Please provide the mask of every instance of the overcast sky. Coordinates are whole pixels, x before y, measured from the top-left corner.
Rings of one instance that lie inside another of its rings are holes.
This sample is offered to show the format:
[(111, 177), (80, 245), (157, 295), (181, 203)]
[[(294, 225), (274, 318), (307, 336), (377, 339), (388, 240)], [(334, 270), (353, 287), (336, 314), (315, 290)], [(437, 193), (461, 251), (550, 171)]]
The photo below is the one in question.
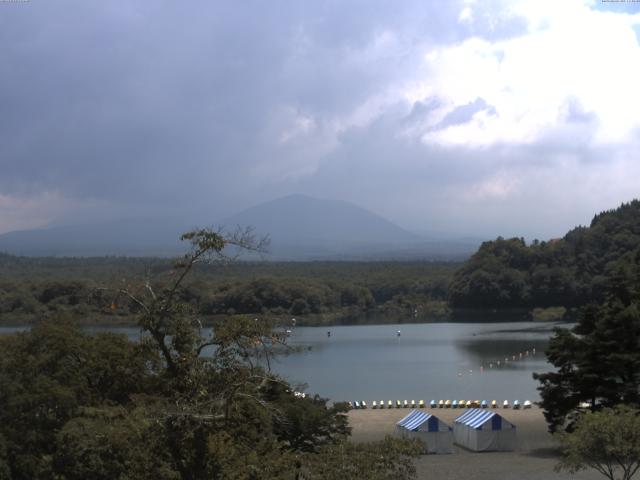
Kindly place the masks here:
[(440, 231), (457, 235), (555, 237), (578, 224), (588, 223), (594, 213), (640, 196), (640, 3), (565, 0), (445, 1), (292, 1), (33, 0), (0, 2), (0, 232), (50, 225), (126, 217), (182, 217), (194, 222), (209, 223), (247, 207), (292, 193), (352, 201), (416, 232)]

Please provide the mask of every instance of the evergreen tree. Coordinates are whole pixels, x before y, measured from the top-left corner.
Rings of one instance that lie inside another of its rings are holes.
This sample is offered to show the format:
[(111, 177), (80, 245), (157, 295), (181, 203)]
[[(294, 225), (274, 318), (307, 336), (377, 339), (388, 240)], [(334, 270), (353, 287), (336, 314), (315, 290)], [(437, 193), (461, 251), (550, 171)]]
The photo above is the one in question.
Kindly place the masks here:
[(640, 400), (640, 250), (626, 256), (612, 272), (604, 303), (598, 306), (592, 305), (585, 308), (578, 323), (572, 330), (558, 329), (551, 340), (547, 353), (550, 362), (556, 367), (558, 371), (533, 375), (541, 384), (542, 407), (552, 432), (563, 426), (571, 427), (581, 403), (586, 402), (595, 410), (620, 404), (638, 404)]

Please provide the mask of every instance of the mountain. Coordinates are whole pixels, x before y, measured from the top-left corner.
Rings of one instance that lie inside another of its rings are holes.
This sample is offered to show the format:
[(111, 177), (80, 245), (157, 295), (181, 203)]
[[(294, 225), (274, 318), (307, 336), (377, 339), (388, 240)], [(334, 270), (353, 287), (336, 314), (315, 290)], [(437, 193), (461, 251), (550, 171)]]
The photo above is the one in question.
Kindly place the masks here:
[(322, 200), (303, 195), (291, 195), (270, 201), (248, 209), (224, 220), (222, 224), (231, 229), (237, 226), (253, 225), (258, 236), (269, 235), (271, 239), (270, 250), (274, 256), (297, 256), (342, 254), (360, 249), (368, 250), (402, 246), (420, 241), (419, 237), (399, 227), (382, 217), (362, 208), (347, 202), (332, 200)]
[[(271, 241), (267, 258), (274, 260), (360, 260), (391, 259), (406, 260), (418, 258), (425, 259), (464, 259), (478, 246), (479, 242), (464, 240), (429, 240), (407, 231), (378, 215), (358, 206), (344, 201), (318, 199), (303, 195), (290, 195), (252, 207), (216, 223), (231, 232), (238, 227), (253, 227), (257, 236), (269, 236)], [(173, 256), (185, 250), (178, 240), (179, 235), (193, 226), (166, 220), (121, 220), (92, 225), (61, 226), (43, 229), (11, 232), (0, 236), (0, 251), (18, 255), (89, 256), (106, 255)], [(211, 225), (208, 221), (200, 225)]]
[(128, 219), (87, 225), (69, 225), (38, 229), (11, 232), (0, 235), (0, 251), (16, 255), (39, 256), (98, 256), (111, 255), (134, 256), (174, 256), (184, 251), (184, 247), (178, 239), (181, 233), (188, 229), (173, 222), (169, 223), (155, 220)]

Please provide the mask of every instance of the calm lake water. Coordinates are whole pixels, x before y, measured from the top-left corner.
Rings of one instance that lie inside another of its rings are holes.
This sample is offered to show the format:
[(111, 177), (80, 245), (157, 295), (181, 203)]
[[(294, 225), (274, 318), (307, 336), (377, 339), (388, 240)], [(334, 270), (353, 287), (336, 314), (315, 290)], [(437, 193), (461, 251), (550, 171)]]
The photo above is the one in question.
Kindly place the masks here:
[(538, 383), (532, 379), (532, 372), (544, 372), (552, 369), (544, 354), (553, 327), (548, 324), (520, 322), (483, 324), (473, 323), (441, 323), (363, 326), (338, 326), (329, 328), (301, 327), (295, 328), (290, 339), (291, 345), (311, 346), (310, 350), (279, 358), (273, 368), (292, 382), (307, 382), (309, 393), (318, 393), (333, 400), (380, 400), (481, 399), (538, 400), (539, 396), (536, 388)]
[[(401, 400), (460, 399), (535, 400), (540, 399), (531, 373), (548, 371), (552, 368), (547, 362), (544, 353), (554, 325), (531, 322), (509, 323), (449, 323), (316, 327), (295, 327), (288, 341), (291, 346), (303, 347), (301, 351), (280, 357), (272, 365), (273, 369), (293, 383), (307, 383), (307, 393), (317, 393), (334, 401), (351, 400)], [(117, 327), (108, 330), (125, 334), (134, 339), (140, 337), (138, 328)], [(18, 329), (0, 328), (0, 333), (9, 333)], [(93, 327), (93, 331), (105, 330)]]

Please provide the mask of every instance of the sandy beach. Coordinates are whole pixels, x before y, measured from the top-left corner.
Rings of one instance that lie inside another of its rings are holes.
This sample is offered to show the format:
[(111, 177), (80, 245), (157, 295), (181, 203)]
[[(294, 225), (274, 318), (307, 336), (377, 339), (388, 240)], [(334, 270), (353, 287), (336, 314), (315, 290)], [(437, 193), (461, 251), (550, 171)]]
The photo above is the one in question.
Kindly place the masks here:
[[(515, 452), (493, 452), (475, 453), (454, 445), (455, 453), (448, 455), (425, 455), (416, 460), (416, 465), (419, 479), (444, 480), (454, 479), (477, 480), (537, 480), (556, 479), (595, 480), (603, 477), (595, 471), (586, 471), (573, 475), (555, 472), (554, 467), (557, 462), (557, 453), (553, 439), (549, 433), (541, 409), (535, 408), (524, 410), (499, 409), (498, 412), (517, 427), (517, 446)], [(352, 428), (352, 437), (354, 441), (370, 441), (379, 440), (388, 434), (393, 434), (396, 422), (408, 414), (410, 409), (361, 410), (353, 410), (349, 412), (349, 421)], [(424, 409), (435, 414), (442, 420), (452, 425), (454, 419), (463, 412), (456, 409), (428, 409)]]

